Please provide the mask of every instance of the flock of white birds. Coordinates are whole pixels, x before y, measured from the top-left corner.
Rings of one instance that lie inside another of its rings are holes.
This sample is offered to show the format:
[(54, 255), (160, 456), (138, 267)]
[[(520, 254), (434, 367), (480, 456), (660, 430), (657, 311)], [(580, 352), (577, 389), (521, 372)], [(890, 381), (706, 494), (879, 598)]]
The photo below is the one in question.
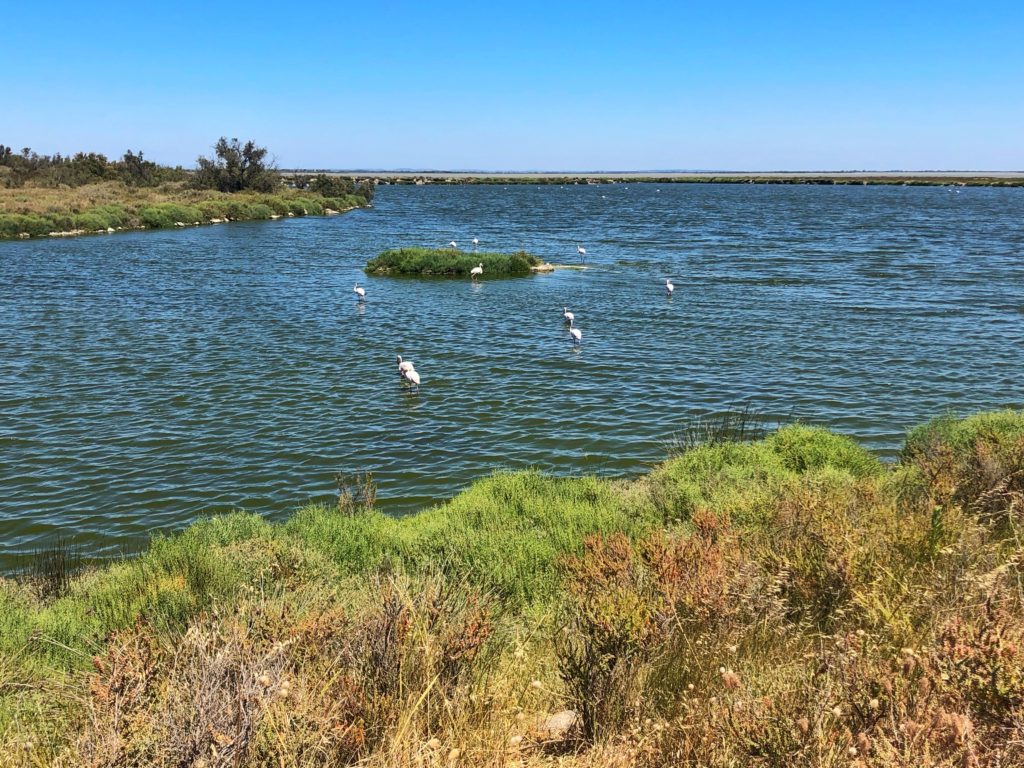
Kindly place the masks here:
[[(398, 354), (397, 359), (398, 372), (404, 386), (408, 387), (413, 392), (418, 392), (421, 381), (420, 374), (416, 371), (412, 361), (404, 360), (402, 356)], [(582, 331), (575, 326), (576, 315), (564, 304), (562, 315), (573, 345), (578, 346), (582, 341)], [(366, 290), (357, 283), (352, 287), (357, 301), (362, 302), (366, 300)], [(483, 274), (483, 262), (470, 270), (470, 277), (473, 282)], [(665, 280), (665, 286), (668, 296), (672, 297), (675, 287), (670, 278)], [(586, 249), (577, 244), (577, 252), (581, 260), (585, 262)], [(457, 249), (457, 242), (453, 240), (448, 243), (448, 248)], [(472, 243), (475, 249), (479, 244), (479, 238), (473, 238)]]

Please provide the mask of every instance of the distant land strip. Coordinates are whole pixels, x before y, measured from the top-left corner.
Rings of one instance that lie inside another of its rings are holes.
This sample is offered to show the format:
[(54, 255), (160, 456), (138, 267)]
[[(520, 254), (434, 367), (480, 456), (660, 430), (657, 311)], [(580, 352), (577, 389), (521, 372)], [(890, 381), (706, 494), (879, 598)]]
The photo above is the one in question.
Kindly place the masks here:
[(430, 184), (538, 184), (581, 184), (648, 183), (782, 184), (932, 186), (954, 185), (959, 186), (1024, 186), (1024, 171), (984, 172), (958, 171), (931, 171), (909, 172), (900, 171), (786, 172), (620, 172), (566, 173), (551, 172), (399, 171), (290, 169), (281, 172), (286, 175), (300, 175), (314, 173), (352, 177), (381, 184), (425, 185)]

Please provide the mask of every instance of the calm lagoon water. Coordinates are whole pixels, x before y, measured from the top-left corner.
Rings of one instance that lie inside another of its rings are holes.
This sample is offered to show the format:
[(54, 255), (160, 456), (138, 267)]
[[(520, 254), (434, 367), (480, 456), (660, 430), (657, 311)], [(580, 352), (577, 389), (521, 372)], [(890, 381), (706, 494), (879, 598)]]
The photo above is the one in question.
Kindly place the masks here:
[[(1024, 189), (716, 185), (381, 187), (374, 208), (338, 216), (71, 239), (0, 243), (0, 560), (39, 547), (59, 533), (95, 554), (135, 548), (152, 532), (178, 529), (203, 513), (243, 508), (281, 517), (305, 501), (333, 493), (335, 471), (373, 470), (384, 509), (400, 514), (449, 495), (496, 468), (538, 467), (559, 474), (635, 475), (665, 456), (665, 441), (691, 417), (749, 403), (770, 417), (796, 416), (852, 435), (885, 457), (897, 452), (907, 428), (945, 411), (962, 412), (1024, 404)], [(363, 277), (360, 266), (380, 249), (405, 244), (468, 243), (475, 235), (487, 249), (528, 249), (554, 262), (575, 262), (577, 241), (588, 248), (588, 269), (512, 280), (432, 281)], [(401, 392), (393, 358), (398, 352), (414, 361), (424, 380), (418, 397)], [(584, 343), (574, 350), (560, 318), (563, 303), (576, 312)], [(365, 306), (352, 300), (355, 279), (368, 289)], [(674, 299), (664, 293), (665, 276), (677, 284)]]

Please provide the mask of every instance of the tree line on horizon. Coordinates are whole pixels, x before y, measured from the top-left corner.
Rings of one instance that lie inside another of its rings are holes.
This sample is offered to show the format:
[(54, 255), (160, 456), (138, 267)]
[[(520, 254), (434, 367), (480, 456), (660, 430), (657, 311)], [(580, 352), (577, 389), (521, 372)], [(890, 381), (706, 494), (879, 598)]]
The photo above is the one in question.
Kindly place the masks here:
[[(0, 162), (4, 187), (19, 188), (30, 182), (37, 186), (55, 188), (63, 186), (74, 187), (107, 181), (119, 181), (130, 187), (155, 187), (167, 182), (187, 182), (191, 187), (231, 193), (246, 191), (271, 193), (285, 183), (274, 161), (268, 160), (269, 150), (248, 139), (244, 144), (236, 138), (221, 137), (213, 147), (213, 156), (198, 156), (195, 170), (161, 165), (145, 159), (142, 150), (136, 153), (129, 149), (119, 160), (110, 160), (103, 153), (81, 152), (70, 155), (55, 154), (51, 155), (40, 154), (27, 147), (16, 152), (11, 146), (0, 144)], [(312, 176), (298, 176), (291, 179), (290, 185), (329, 197), (338, 197), (350, 194), (361, 194), (369, 201), (373, 196), (373, 185), (369, 182), (356, 183), (350, 178), (328, 176), (322, 173)]]

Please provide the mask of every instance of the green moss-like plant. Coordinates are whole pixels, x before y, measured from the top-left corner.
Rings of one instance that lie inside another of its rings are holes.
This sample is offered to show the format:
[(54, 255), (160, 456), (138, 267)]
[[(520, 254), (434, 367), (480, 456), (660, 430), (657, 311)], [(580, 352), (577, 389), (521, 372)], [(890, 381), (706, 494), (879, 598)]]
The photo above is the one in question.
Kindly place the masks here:
[(385, 251), (369, 261), (365, 269), (368, 274), (437, 277), (469, 277), (472, 269), (482, 263), (484, 277), (500, 277), (521, 276), (531, 274), (531, 268), (542, 264), (540, 259), (523, 251), (515, 253), (465, 252), (454, 249), (433, 249), (414, 247)]

